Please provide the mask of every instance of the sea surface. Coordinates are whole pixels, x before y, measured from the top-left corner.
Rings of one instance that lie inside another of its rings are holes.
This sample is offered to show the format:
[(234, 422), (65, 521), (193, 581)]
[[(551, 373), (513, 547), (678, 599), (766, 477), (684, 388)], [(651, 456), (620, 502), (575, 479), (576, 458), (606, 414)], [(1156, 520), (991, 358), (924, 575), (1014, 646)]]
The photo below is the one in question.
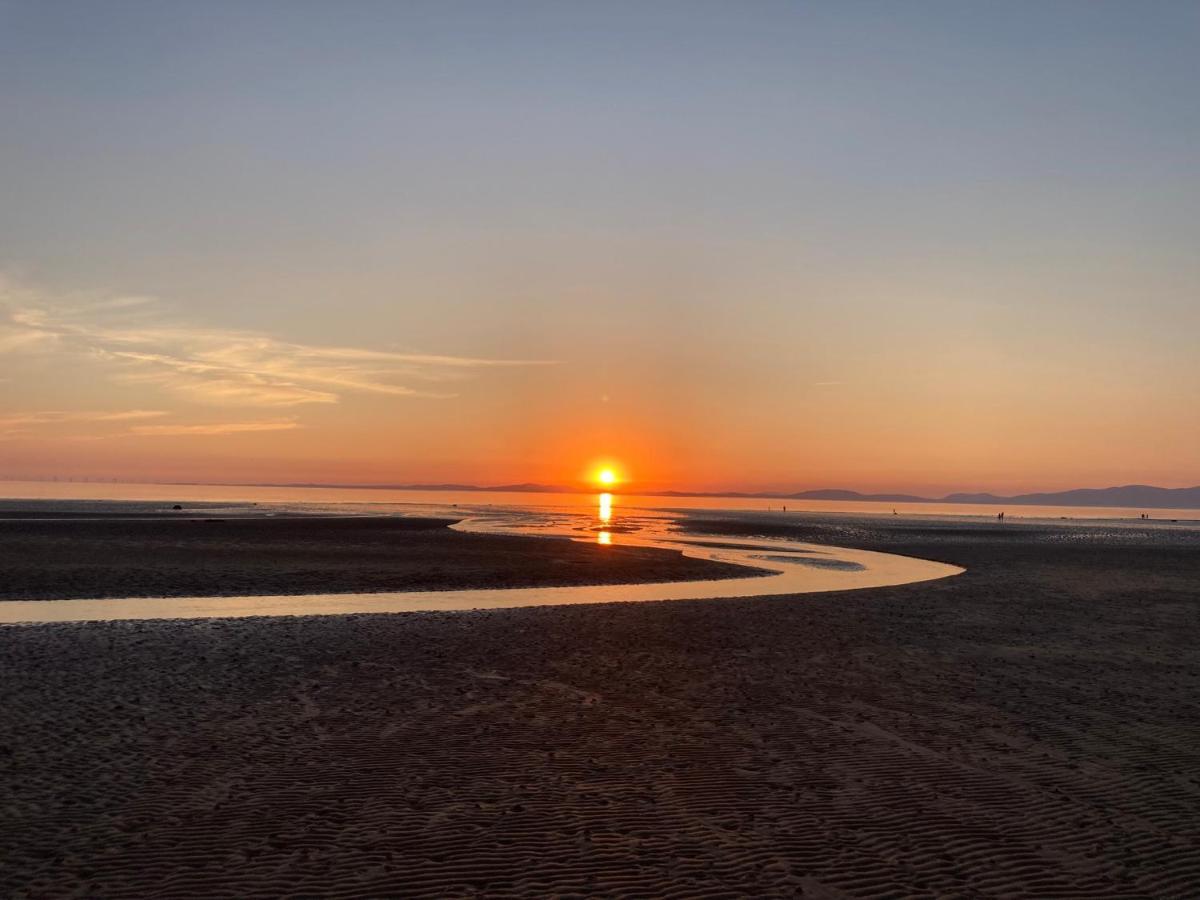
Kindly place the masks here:
[[(535, 509), (576, 509), (597, 507), (599, 494), (468, 491), (413, 491), (369, 488), (91, 482), (73, 481), (44, 482), (0, 481), (0, 500), (114, 500), (121, 501), (285, 504), (289, 507), (312, 505), (345, 504), (349, 510), (359, 506), (443, 508), (496, 506)], [(910, 517), (996, 518), (1003, 511), (1008, 519), (1141, 521), (1143, 512), (1154, 522), (1200, 522), (1200, 509), (1150, 509), (1146, 508), (930, 503), (889, 503), (873, 501), (800, 500), (718, 497), (686, 497), (625, 494), (609, 493), (613, 510), (651, 509), (780, 510), (849, 515), (899, 515)]]

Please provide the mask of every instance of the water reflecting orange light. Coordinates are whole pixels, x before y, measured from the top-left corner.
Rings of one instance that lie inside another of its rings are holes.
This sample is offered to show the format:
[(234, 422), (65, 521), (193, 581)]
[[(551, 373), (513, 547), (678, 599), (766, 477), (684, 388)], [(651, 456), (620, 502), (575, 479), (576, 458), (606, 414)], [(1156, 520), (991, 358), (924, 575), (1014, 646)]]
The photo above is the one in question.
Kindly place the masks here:
[[(610, 524), (612, 520), (612, 494), (608, 493), (601, 493), (598, 497), (598, 519), (602, 526), (606, 526)], [(612, 536), (610, 531), (602, 530), (597, 533), (597, 543), (607, 545), (612, 543)]]

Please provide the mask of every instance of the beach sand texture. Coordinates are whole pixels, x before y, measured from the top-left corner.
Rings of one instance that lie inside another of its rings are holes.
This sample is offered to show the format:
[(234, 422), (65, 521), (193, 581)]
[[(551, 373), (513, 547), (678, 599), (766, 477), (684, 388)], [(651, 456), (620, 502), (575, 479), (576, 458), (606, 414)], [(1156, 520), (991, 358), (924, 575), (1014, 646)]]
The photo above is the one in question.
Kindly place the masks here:
[(968, 567), (960, 577), (914, 585), (791, 599), (721, 600), (525, 609), (478, 613), (39, 626), (0, 629), (4, 855), (0, 893), (20, 897), (515, 896), (1196, 897), (1200, 890), (1200, 549), (1195, 531), (805, 522), (796, 519), (733, 525), (727, 517), (700, 529), (767, 533), (932, 558)]

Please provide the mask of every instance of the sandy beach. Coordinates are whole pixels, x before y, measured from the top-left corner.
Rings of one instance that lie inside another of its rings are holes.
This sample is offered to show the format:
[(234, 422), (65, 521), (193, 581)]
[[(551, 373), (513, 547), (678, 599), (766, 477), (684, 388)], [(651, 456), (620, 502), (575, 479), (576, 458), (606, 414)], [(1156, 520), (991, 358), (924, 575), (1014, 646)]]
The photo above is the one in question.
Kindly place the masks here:
[[(0, 629), (4, 855), (0, 891), (14, 897), (509, 896), (1195, 897), (1200, 881), (1200, 534), (1188, 529), (896, 521), (706, 514), (692, 523), (696, 531), (780, 536), (935, 559), (967, 567), (962, 576), (917, 585), (792, 598), (616, 604), (474, 613), (26, 626)], [(568, 552), (554, 542), (515, 540), (521, 576), (549, 565), (538, 555)], [(469, 545), (443, 529), (422, 531), (421, 555), (446, 540), (448, 556)]]

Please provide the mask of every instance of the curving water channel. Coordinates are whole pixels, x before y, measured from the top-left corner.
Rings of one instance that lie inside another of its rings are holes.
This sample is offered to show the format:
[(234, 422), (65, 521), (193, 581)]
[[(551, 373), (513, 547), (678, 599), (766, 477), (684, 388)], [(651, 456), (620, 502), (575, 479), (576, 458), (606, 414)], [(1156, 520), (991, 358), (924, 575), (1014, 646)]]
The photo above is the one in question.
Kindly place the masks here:
[(84, 621), (225, 618), (471, 610), (598, 603), (779, 596), (889, 586), (932, 580), (962, 573), (961, 567), (891, 554), (774, 539), (737, 536), (690, 536), (679, 531), (679, 514), (661, 510), (635, 510), (616, 519), (611, 497), (602, 494), (594, 511), (566, 508), (480, 507), (452, 512), (468, 515), (453, 527), (464, 531), (592, 541), (605, 547), (617, 544), (672, 549), (689, 556), (748, 567), (746, 578), (615, 585), (259, 596), (81, 599), (42, 601), (0, 601), (0, 624)]

